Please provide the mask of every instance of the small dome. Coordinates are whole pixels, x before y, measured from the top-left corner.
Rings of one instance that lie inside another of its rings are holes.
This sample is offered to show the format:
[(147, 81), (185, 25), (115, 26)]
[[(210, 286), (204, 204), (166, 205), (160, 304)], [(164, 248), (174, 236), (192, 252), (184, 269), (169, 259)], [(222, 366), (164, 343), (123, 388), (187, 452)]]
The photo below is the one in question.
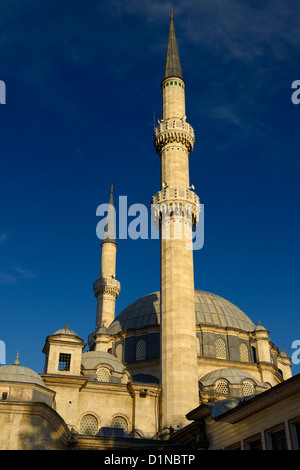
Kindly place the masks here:
[(282, 350), (279, 354), (280, 357), (286, 358), (290, 359), (289, 355), (285, 352), (283, 347), (282, 346)]
[(53, 335), (59, 335), (61, 334), (73, 336), (78, 336), (74, 331), (69, 329), (68, 327), (68, 323), (67, 323), (64, 329), (61, 329), (55, 332)]
[(231, 385), (237, 385), (241, 384), (244, 380), (248, 379), (252, 380), (256, 385), (260, 384), (253, 376), (239, 369), (229, 368), (227, 369), (221, 369), (215, 370), (209, 373), (204, 375), (199, 381), (204, 387), (211, 386), (209, 385), (214, 385), (217, 380), (226, 379)]
[(82, 354), (82, 365), (84, 369), (91, 370), (95, 370), (102, 365), (107, 365), (111, 367), (114, 371), (122, 373), (125, 368), (124, 364), (116, 357), (108, 352), (100, 351), (89, 351)]
[[(245, 331), (254, 331), (255, 325), (246, 314), (233, 304), (220, 296), (200, 290), (195, 290), (195, 302), (196, 324), (208, 325), (224, 327), (229, 327)], [(108, 329), (109, 333), (114, 334), (120, 331), (127, 331), (131, 329), (139, 329), (151, 326), (159, 325), (160, 321), (160, 292), (155, 292), (141, 298), (134, 302), (122, 311), (112, 323)]]
[(15, 382), (27, 384), (34, 384), (46, 387), (46, 386), (42, 378), (34, 371), (29, 368), (22, 366), (18, 364), (14, 364), (12, 365), (6, 365), (0, 367), (0, 381), (9, 382)]
[(255, 331), (266, 331), (267, 333), (267, 329), (263, 326), (261, 324), (259, 320), (259, 324), (255, 327)]

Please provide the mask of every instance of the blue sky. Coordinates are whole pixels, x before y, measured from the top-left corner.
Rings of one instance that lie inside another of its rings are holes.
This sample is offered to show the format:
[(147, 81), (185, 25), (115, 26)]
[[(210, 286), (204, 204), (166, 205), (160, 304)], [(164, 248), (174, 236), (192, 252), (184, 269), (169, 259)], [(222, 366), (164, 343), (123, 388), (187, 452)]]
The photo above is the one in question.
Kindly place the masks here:
[[(112, 182), (117, 206), (119, 196), (128, 196), (128, 205), (139, 203), (149, 206), (152, 197), (160, 188), (160, 165), (152, 141), (153, 121), (161, 116), (161, 83), (169, 28), (170, 8), (174, 8), (174, 20), (186, 91), (187, 120), (195, 129), (196, 143), (190, 158), (190, 180), (205, 207), (205, 241), (203, 249), (194, 252), (195, 287), (220, 295), (238, 306), (257, 324), (259, 320), (269, 330), (272, 342), (292, 355), (292, 341), (300, 339), (299, 276), (299, 241), (300, 107), (291, 102), (291, 82), (300, 79), (300, 3), (296, 0), (216, 0), (159, 2), (150, 0), (56, 1), (25, 0), (21, 2), (0, 2), (0, 79), (6, 83), (6, 104), (0, 107), (1, 132), (0, 211), (0, 339), (6, 343), (6, 363), (12, 363), (19, 350), (21, 363), (39, 372), (43, 371), (45, 338), (66, 324), (85, 340), (95, 326), (96, 304), (92, 287), (100, 268), (100, 240), (96, 237), (97, 206), (108, 201)], [(121, 240), (118, 247), (116, 276), (123, 288), (116, 305), (117, 313), (139, 297), (159, 289), (159, 242), (155, 240)], [(300, 366), (294, 366), (293, 373), (300, 372)]]

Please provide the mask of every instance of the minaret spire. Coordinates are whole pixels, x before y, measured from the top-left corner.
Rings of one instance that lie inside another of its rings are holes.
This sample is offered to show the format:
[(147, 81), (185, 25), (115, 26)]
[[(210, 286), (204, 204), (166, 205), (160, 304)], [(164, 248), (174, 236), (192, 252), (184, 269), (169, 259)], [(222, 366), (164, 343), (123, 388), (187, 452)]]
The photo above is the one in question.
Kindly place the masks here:
[(168, 42), (166, 55), (164, 69), (163, 80), (170, 77), (175, 77), (179, 78), (183, 80), (183, 78), (180, 59), (178, 49), (175, 31), (173, 19), (173, 8), (171, 11), (171, 20), (170, 25)]
[(115, 217), (115, 213), (113, 195), (113, 183), (111, 186), (111, 191), (108, 209), (107, 220), (107, 222), (105, 226), (103, 239), (103, 243), (115, 243), (116, 245), (116, 236)]

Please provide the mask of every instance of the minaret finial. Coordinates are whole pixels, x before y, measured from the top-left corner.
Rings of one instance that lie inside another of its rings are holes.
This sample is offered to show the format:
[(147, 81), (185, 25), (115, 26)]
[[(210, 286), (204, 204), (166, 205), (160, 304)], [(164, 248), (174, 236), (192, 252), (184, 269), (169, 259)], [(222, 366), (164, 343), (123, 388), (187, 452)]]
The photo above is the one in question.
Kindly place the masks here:
[(103, 239), (103, 243), (106, 242), (111, 242), (116, 243), (116, 236), (115, 215), (114, 207), (113, 192), (113, 184), (111, 184), (111, 192), (109, 202), (109, 207), (107, 217), (107, 222), (105, 226)]
[(16, 358), (14, 362), (14, 365), (20, 365), (19, 358), (19, 352), (17, 352)]
[(173, 9), (171, 9), (171, 21), (173, 21)]

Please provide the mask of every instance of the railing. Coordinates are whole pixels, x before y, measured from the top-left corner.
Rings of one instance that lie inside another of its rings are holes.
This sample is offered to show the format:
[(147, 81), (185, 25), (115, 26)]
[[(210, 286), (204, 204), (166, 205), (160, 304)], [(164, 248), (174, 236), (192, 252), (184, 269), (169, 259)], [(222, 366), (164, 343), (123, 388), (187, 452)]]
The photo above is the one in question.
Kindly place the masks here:
[(104, 278), (100, 277), (95, 281), (94, 286), (98, 289), (105, 286), (109, 287), (113, 287), (116, 288), (120, 290), (121, 288), (120, 282), (113, 278)]
[(170, 188), (166, 187), (155, 194), (152, 198), (152, 204), (157, 204), (166, 200), (179, 200), (187, 204), (189, 203), (196, 204), (200, 204), (200, 200), (196, 193), (188, 189), (180, 188)]
[(154, 133), (155, 137), (156, 137), (161, 133), (165, 131), (172, 130), (172, 129), (183, 130), (189, 133), (193, 138), (195, 137), (194, 130), (191, 125), (184, 120), (180, 119), (172, 119), (164, 121), (163, 121), (159, 123), (159, 125), (155, 128)]

